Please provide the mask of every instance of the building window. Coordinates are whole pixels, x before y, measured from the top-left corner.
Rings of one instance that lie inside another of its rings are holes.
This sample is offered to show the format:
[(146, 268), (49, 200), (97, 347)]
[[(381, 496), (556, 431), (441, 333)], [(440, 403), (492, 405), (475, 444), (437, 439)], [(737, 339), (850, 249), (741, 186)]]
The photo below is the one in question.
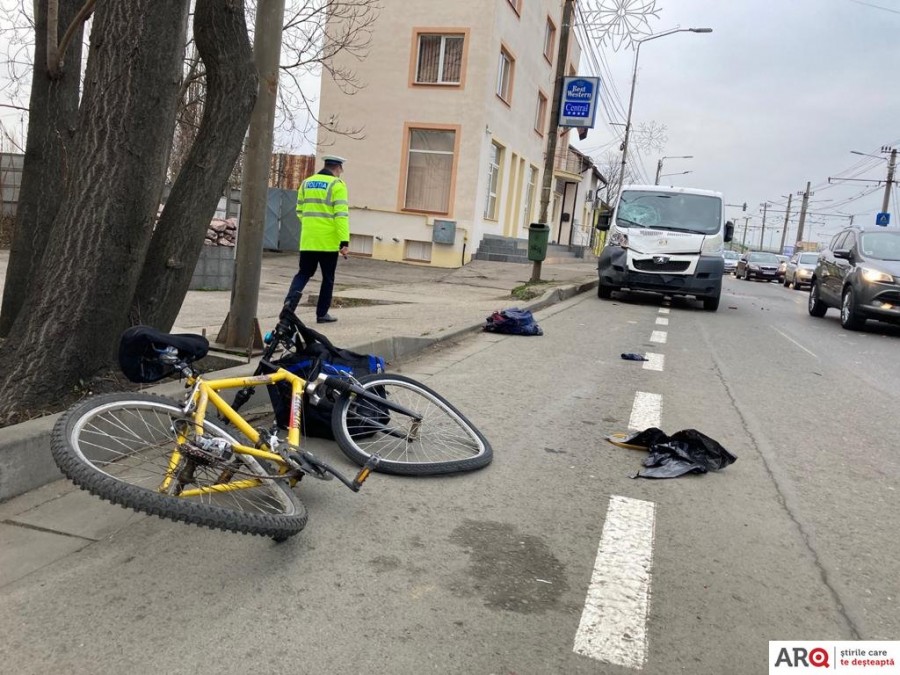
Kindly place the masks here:
[(548, 17), (545, 31), (544, 52), (544, 56), (552, 65), (553, 61), (556, 35), (556, 27), (552, 20)]
[(487, 192), (484, 214), (485, 219), (497, 220), (497, 200), (500, 181), (500, 169), (502, 158), (502, 147), (492, 142), (489, 152)]
[(405, 244), (404, 259), (413, 261), (430, 262), (432, 255), (432, 242), (424, 241), (407, 240)]
[(507, 103), (511, 102), (512, 84), (514, 69), (514, 59), (510, 53), (503, 47), (500, 54), (496, 92), (499, 97)]
[(410, 129), (409, 136), (405, 198), (404, 208), (411, 210), (424, 211), (447, 214), (449, 210), (452, 185), (456, 132), (452, 130)]
[(418, 50), (416, 76), (415, 82), (419, 84), (440, 84), (459, 85), (461, 80), (463, 56), (464, 36), (451, 34), (446, 35), (428, 34), (420, 34), (418, 40)]
[(546, 115), (548, 98), (543, 93), (539, 91), (538, 96), (534, 128), (539, 134), (543, 136), (546, 123)]
[(534, 197), (537, 188), (537, 184), (538, 168), (531, 165), (525, 195), (525, 201), (523, 211), (523, 228), (527, 229), (531, 222), (532, 216)]
[(354, 254), (361, 255), (371, 256), (373, 252), (373, 247), (374, 239), (372, 235), (363, 235), (351, 233), (349, 243), (350, 252)]

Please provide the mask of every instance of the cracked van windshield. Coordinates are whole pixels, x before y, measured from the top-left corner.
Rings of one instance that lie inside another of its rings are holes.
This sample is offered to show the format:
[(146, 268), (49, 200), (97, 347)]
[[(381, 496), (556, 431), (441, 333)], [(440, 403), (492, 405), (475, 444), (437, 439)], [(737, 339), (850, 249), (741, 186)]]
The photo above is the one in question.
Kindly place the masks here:
[(625, 227), (638, 226), (654, 229), (709, 234), (719, 230), (721, 223), (721, 201), (715, 198), (697, 195), (640, 191), (625, 191), (620, 198), (616, 220)]

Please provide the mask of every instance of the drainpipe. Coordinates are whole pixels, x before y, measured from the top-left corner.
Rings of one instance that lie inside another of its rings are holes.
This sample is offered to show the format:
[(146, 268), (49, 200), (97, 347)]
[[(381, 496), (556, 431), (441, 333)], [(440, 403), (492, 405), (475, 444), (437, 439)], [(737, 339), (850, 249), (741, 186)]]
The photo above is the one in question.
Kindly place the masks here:
[(575, 193), (573, 197), (572, 208), (572, 213), (570, 217), (569, 226), (569, 237), (568, 246), (571, 247), (573, 238), (574, 228), (574, 222), (575, 208), (577, 204), (577, 198), (579, 185), (577, 182), (575, 185)]
[[(561, 237), (563, 222), (563, 215), (565, 212), (566, 204), (566, 200), (570, 183), (565, 181), (564, 185), (565, 185), (563, 194), (561, 199), (560, 212), (560, 220), (559, 224), (558, 235), (556, 239), (558, 245), (561, 243)], [(570, 223), (571, 221), (571, 214), (570, 216)]]

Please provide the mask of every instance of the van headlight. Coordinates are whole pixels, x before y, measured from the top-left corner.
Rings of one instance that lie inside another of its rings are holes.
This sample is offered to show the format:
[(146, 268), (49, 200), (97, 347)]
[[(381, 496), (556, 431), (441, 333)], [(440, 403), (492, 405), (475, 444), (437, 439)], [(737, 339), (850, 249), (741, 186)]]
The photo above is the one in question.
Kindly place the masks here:
[(871, 283), (879, 282), (882, 283), (894, 283), (894, 278), (890, 275), (874, 269), (865, 267), (860, 267), (861, 274), (864, 280)]
[(701, 253), (705, 255), (715, 255), (722, 256), (724, 251), (724, 246), (721, 239), (711, 237), (707, 237), (703, 243), (701, 249)]
[(627, 234), (617, 231), (610, 236), (608, 244), (612, 246), (617, 246), (623, 248), (628, 248), (628, 238)]

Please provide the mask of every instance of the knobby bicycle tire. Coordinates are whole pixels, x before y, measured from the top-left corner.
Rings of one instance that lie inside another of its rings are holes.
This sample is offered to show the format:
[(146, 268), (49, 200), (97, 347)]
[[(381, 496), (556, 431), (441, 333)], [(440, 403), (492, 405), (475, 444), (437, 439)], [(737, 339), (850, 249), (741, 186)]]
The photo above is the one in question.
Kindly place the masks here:
[(343, 394), (334, 405), (331, 428), (342, 451), (353, 461), (362, 465), (375, 453), (382, 459), (375, 471), (404, 475), (432, 475), (464, 472), (484, 467), (492, 461), (493, 453), (491, 445), (480, 431), (455, 407), (442, 396), (427, 386), (411, 378), (396, 374), (382, 373), (360, 377), (359, 383), (365, 390), (419, 413), (423, 418), (418, 424), (410, 417), (348, 392)]
[[(158, 491), (168, 469), (168, 460), (175, 445), (175, 424), (186, 419), (177, 402), (157, 395), (122, 393), (95, 396), (76, 405), (61, 416), (54, 427), (51, 440), (52, 455), (59, 469), (77, 485), (98, 497), (134, 510), (169, 519), (222, 530), (273, 537), (282, 540), (302, 530), (307, 522), (308, 512), (286, 480), (270, 479), (253, 488), (194, 497), (183, 497)], [(220, 484), (225, 471), (236, 481), (248, 479), (247, 474), (267, 475), (266, 467), (250, 456), (237, 455), (228, 462), (205, 459), (191, 467), (192, 487)], [(222, 425), (204, 420), (204, 433), (234, 443), (239, 441)]]

